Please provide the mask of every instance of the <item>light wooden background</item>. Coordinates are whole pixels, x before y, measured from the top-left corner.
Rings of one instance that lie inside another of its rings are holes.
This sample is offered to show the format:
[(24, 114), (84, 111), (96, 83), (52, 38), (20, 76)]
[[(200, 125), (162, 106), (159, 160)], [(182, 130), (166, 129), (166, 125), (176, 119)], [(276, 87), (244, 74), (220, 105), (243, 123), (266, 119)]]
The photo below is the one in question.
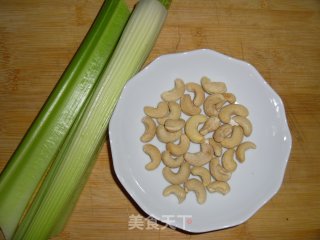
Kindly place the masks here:
[[(158, 230), (128, 230), (129, 215), (138, 214), (139, 211), (113, 177), (111, 169), (111, 156), (106, 143), (101, 153), (89, 180), (66, 228), (56, 239), (226, 239), (320, 239), (320, 80), (320, 0), (311, 0), (173, 0), (166, 23), (150, 56), (148, 62), (163, 54), (202, 48), (211, 48), (226, 54), (252, 63), (283, 99), (293, 139), (293, 147), (282, 188), (277, 195), (245, 223), (229, 229), (198, 235), (191, 235), (170, 229)], [(70, 60), (93, 20), (103, 0), (0, 0), (0, 170), (3, 168)], [(128, 0), (131, 8), (136, 1)]]

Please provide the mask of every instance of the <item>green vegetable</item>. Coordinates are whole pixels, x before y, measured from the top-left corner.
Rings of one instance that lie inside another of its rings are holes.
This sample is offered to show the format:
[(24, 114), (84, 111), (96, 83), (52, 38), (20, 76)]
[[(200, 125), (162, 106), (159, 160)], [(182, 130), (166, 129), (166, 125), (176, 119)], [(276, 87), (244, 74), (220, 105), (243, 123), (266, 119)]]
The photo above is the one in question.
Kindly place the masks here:
[(45, 239), (49, 237), (60, 229), (59, 222), (61, 219), (65, 220), (65, 209), (70, 209), (69, 201), (74, 201), (76, 195), (78, 196), (80, 185), (88, 175), (106, 135), (106, 131), (111, 115), (123, 88), (128, 79), (129, 79), (140, 70), (154, 44), (163, 24), (167, 14), (166, 8), (157, 0), (141, 0), (134, 10), (132, 15), (129, 20), (118, 44), (98, 83), (95, 87), (92, 95), (88, 101), (81, 115), (73, 125), (69, 134), (57, 156), (47, 176), (44, 180), (34, 200), (14, 235), (13, 239)]
[(10, 239), (15, 230), (17, 225), (31, 198), (49, 167), (57, 155), (66, 137), (84, 105), (100, 75), (102, 71), (112, 54), (130, 14), (128, 7), (123, 0), (109, 0), (102, 7), (94, 23), (80, 47), (44, 106), (6, 166), (0, 176), (0, 226), (7, 239)]
[(173, 0), (159, 0), (162, 5), (167, 9), (169, 9), (169, 8), (171, 4), (171, 1)]

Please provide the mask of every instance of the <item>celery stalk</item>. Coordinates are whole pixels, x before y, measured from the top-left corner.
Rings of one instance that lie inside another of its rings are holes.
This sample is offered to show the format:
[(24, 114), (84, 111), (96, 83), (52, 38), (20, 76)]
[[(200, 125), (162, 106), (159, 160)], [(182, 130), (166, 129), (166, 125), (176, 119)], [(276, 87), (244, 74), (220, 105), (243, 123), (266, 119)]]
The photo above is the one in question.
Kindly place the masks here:
[(103, 5), (95, 21), (83, 42), (42, 109), (6, 166), (0, 176), (0, 227), (7, 239), (10, 239), (30, 199), (48, 168), (57, 154), (71, 127), (79, 113), (104, 67), (111, 56), (130, 14), (128, 7), (123, 0), (110, 0)]
[[(44, 181), (42, 183), (41, 187), (37, 193), (36, 198), (32, 202), (32, 206), (28, 210), (28, 215), (24, 217), (23, 221), (28, 222), (32, 219), (38, 207), (41, 203), (43, 197), (46, 193), (46, 190), (54, 179), (54, 177), (59, 169), (61, 162), (61, 157), (59, 158), (57, 157), (51, 167), (46, 176)], [(78, 184), (78, 188), (74, 194), (73, 194), (72, 198), (64, 209), (61, 215), (57, 224), (53, 228), (50, 236), (56, 235), (62, 231), (71, 213), (74, 208), (78, 198), (89, 176), (90, 171), (94, 164), (93, 160), (91, 166), (88, 167), (86, 175), (84, 176)], [(68, 148), (70, 143), (72, 140), (77, 129), (77, 127), (85, 109), (85, 105), (79, 114), (67, 136), (62, 146), (60, 151), (64, 152), (64, 149)], [(19, 227), (21, 232), (23, 230), (21, 229), (29, 226), (25, 224)], [(86, 100), (86, 104), (87, 104), (90, 97)]]
[(171, 4), (171, 1), (173, 0), (159, 0), (159, 1), (166, 9), (170, 9), (169, 8)]
[[(37, 195), (35, 199), (36, 205), (32, 205), (14, 235), (14, 239), (43, 239), (48, 238), (59, 221), (63, 212), (69, 201), (73, 199), (73, 194), (76, 193), (82, 178), (87, 174), (88, 169), (96, 159), (96, 155), (99, 151), (100, 147), (103, 142), (110, 117), (122, 90), (127, 80), (131, 78), (142, 66), (152, 48), (164, 22), (167, 12), (164, 6), (156, 0), (141, 0), (135, 8), (123, 33), (115, 51), (102, 76), (80, 120), (78, 126), (74, 125), (75, 130), (71, 140), (68, 142), (68, 146), (63, 148), (59, 153), (53, 167), (54, 173), (50, 178), (46, 178), (39, 192), (45, 192), (45, 194)], [(49, 180), (49, 184), (45, 183)]]

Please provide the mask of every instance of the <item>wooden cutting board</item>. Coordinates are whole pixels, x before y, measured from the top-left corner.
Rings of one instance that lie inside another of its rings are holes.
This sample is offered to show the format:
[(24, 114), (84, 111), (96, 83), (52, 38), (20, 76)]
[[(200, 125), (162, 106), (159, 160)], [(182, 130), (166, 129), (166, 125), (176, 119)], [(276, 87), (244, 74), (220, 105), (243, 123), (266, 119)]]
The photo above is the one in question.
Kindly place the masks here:
[[(112, 160), (107, 139), (88, 182), (64, 231), (53, 239), (222, 239), (320, 239), (320, 147), (320, 66), (320, 2), (316, 0), (284, 0), (280, 1), (264, 0), (173, 0), (166, 23), (150, 56), (147, 63), (164, 54), (203, 48), (209, 48), (252, 63), (283, 99), (293, 139), (293, 147), (283, 184), (278, 194), (245, 223), (232, 228), (198, 235), (185, 233), (168, 228), (162, 229), (128, 229), (130, 215), (143, 214), (118, 182), (112, 169)], [(0, 170), (3, 168), (70, 60), (91, 24), (103, 0), (9, 0), (0, 0)], [(128, 4), (132, 7), (136, 1), (128, 0)]]

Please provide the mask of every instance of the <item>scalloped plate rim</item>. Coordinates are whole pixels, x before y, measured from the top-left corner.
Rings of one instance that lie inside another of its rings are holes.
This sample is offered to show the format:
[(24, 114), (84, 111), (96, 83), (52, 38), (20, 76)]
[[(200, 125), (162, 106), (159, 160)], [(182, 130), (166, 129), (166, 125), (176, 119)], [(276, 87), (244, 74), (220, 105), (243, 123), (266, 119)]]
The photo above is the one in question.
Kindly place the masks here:
[[(245, 61), (234, 58), (210, 49), (199, 49), (185, 52), (164, 54), (158, 57), (150, 63), (132, 78), (128, 82), (122, 92), (119, 102), (122, 101), (122, 97), (133, 83), (134, 85), (136, 80), (142, 77), (150, 71), (153, 71), (157, 64), (159, 64), (167, 58), (183, 56), (183, 55), (204, 54), (212, 54), (243, 65), (250, 68), (259, 80), (263, 82), (267, 88), (268, 91), (276, 98), (279, 103), (280, 108), (286, 129), (286, 133), (288, 138), (287, 144), (287, 152), (285, 162), (283, 166), (282, 173), (280, 177), (281, 181), (278, 181), (273, 190), (268, 193), (264, 200), (257, 203), (252, 207), (251, 211), (241, 217), (241, 219), (237, 219), (233, 221), (230, 220), (230, 224), (217, 227), (206, 227), (194, 229), (189, 227), (173, 224), (172, 225), (188, 232), (199, 233), (217, 230), (232, 227), (240, 224), (246, 221), (250, 218), (264, 205), (278, 192), (281, 187), (284, 177), (292, 146), (292, 139), (289, 127), (288, 126), (284, 105), (282, 100), (280, 97), (264, 79), (253, 65)], [(131, 197), (145, 213), (162, 222), (167, 223), (154, 214), (153, 211), (144, 205), (140, 198), (138, 198), (137, 194), (126, 181), (126, 177), (122, 175), (120, 167), (115, 160), (116, 151), (115, 150), (116, 147), (112, 140), (114, 135), (112, 130), (116, 122), (115, 114), (116, 114), (119, 103), (118, 103), (112, 117), (111, 118), (109, 128), (109, 134), (112, 156), (113, 165), (117, 178)]]

